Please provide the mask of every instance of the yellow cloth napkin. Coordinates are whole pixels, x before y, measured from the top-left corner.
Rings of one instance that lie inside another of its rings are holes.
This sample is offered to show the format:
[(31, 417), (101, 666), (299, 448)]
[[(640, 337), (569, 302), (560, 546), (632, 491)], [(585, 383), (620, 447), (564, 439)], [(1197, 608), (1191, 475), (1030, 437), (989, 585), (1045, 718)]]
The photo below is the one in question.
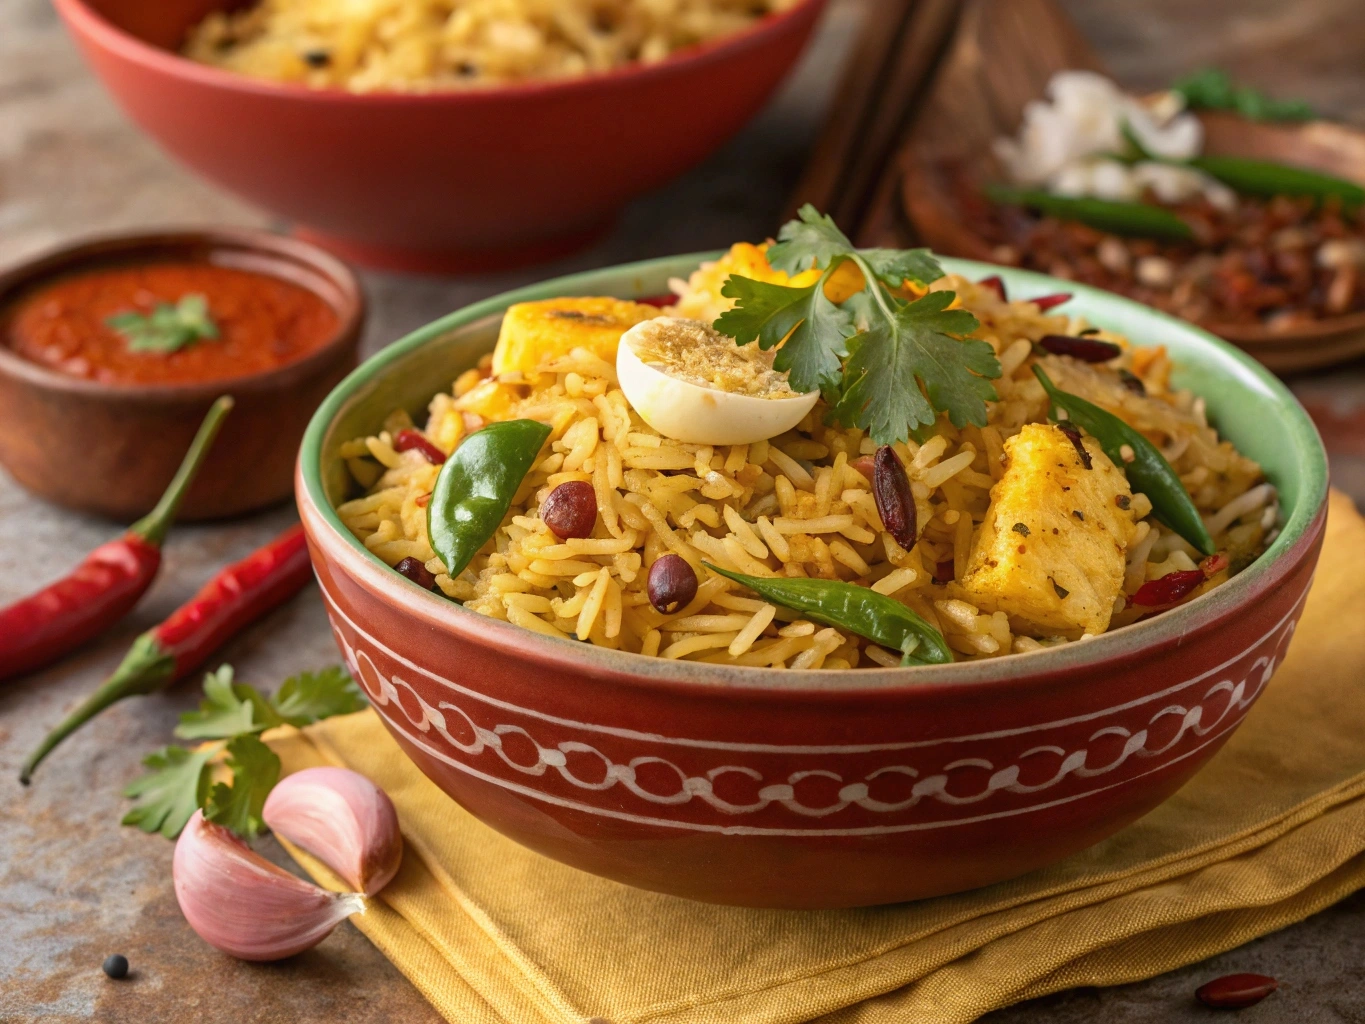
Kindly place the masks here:
[[(1285, 664), (1225, 749), (1186, 787), (1159, 809), (1100, 845), (1051, 868), (987, 889), (910, 904), (831, 912), (758, 911), (711, 906), (633, 889), (558, 864), (513, 844), (464, 813), (408, 762), (371, 712), (334, 719), (272, 741), (288, 772), (323, 762), (353, 767), (383, 787), (396, 803), (408, 847), (400, 874), (354, 923), (408, 976), (448, 1020), (465, 1024), (578, 1024), (596, 1015), (614, 1024), (791, 1024), (819, 1019), (825, 1024), (970, 1021), (986, 1011), (1065, 988), (1117, 984), (1149, 977), (1233, 947), (1320, 910), (1365, 884), (1365, 522), (1345, 497), (1333, 495), (1323, 560)], [(296, 851), (298, 861), (325, 885), (340, 886), (318, 862)]]

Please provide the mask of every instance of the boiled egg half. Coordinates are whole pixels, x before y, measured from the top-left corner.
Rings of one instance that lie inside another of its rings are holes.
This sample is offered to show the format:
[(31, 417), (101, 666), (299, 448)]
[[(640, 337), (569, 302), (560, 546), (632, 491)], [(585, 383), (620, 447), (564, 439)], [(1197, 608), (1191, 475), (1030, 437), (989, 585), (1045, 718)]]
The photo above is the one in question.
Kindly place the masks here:
[(814, 407), (820, 392), (797, 393), (789, 385), (785, 374), (772, 369), (772, 352), (762, 352), (756, 343), (741, 346), (703, 321), (661, 316), (634, 325), (621, 336), (616, 363), (619, 384), (630, 404), (647, 424), (664, 436), (683, 442), (710, 445), (741, 445), (768, 439), (794, 428)]

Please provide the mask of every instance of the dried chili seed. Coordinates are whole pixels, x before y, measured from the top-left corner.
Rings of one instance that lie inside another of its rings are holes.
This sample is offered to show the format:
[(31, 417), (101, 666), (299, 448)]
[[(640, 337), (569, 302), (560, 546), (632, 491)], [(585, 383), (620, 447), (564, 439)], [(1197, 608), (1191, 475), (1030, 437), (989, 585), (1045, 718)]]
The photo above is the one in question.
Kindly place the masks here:
[(435, 589), (436, 583), (434, 576), (419, 559), (410, 556), (404, 558), (394, 566), (395, 571), (427, 590)]
[(1207, 579), (1202, 569), (1173, 571), (1157, 579), (1148, 581), (1142, 584), (1132, 598), (1132, 604), (1148, 607), (1156, 607), (1173, 604), (1188, 596)]
[(1001, 301), (1008, 301), (1007, 298), (1006, 288), (1002, 278), (997, 275), (993, 275), (978, 281), (979, 285), (990, 289), (996, 292)]
[(1071, 515), (1080, 521), (1084, 522), (1085, 518), (1083, 512), (1079, 510), (1073, 510)]
[(399, 432), (393, 440), (393, 447), (395, 451), (402, 452), (413, 450), (419, 451), (430, 464), (439, 465), (446, 461), (447, 455), (419, 431), (412, 429), (406, 429)]
[(1145, 385), (1141, 378), (1127, 369), (1119, 368), (1118, 373), (1121, 384), (1128, 390), (1138, 395), (1145, 397), (1147, 393)]
[(1056, 293), (1028, 300), (1037, 306), (1040, 312), (1044, 312), (1069, 301), (1073, 297), (1071, 293)]
[(1059, 599), (1064, 599), (1069, 595), (1070, 591), (1062, 587), (1054, 580), (1049, 577), (1049, 582), (1051, 582), (1053, 588)]
[(1057, 428), (1070, 439), (1077, 451), (1083, 466), (1088, 470), (1093, 468), (1093, 461), (1091, 455), (1084, 446), (1080, 430), (1068, 421), (1063, 420), (1057, 423)]
[(651, 605), (662, 614), (670, 614), (689, 604), (695, 598), (698, 587), (697, 577), (691, 566), (679, 555), (670, 553), (662, 556), (654, 562), (649, 571), (647, 582), (647, 592)]
[(590, 537), (596, 524), (598, 510), (596, 494), (592, 485), (585, 481), (569, 481), (559, 485), (552, 490), (541, 506), (541, 518), (555, 535), (562, 539)]
[(933, 578), (935, 582), (942, 583), (951, 582), (955, 577), (955, 565), (953, 559), (948, 559), (937, 563), (934, 571)]
[(1012, 531), (1026, 537), (1030, 535), (1030, 531), (1026, 524), (1021, 522), (1017, 522), (1011, 527)]
[(1242, 973), (1224, 976), (1213, 980), (1196, 989), (1196, 998), (1206, 1006), (1216, 1009), (1241, 1009), (1256, 1004), (1278, 989), (1278, 981), (1272, 977), (1249, 973)]
[(917, 535), (917, 512), (907, 474), (900, 460), (890, 445), (883, 445), (876, 451), (874, 459), (873, 486), (875, 503), (885, 528), (903, 549), (909, 550), (914, 546)]
[(1038, 342), (1039, 347), (1050, 353), (1069, 356), (1088, 363), (1103, 363), (1118, 357), (1122, 351), (1118, 345), (1094, 338), (1059, 335), (1045, 335)]

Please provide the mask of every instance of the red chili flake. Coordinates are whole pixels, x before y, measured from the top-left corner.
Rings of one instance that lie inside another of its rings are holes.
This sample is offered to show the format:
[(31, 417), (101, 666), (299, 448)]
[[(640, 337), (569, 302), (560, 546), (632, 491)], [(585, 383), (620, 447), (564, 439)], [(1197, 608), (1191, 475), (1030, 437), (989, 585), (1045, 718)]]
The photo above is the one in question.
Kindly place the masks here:
[(431, 493), (427, 493), (418, 496), (415, 500), (415, 504), (419, 507), (426, 508), (431, 498)]
[(871, 483), (874, 473), (875, 459), (875, 455), (864, 455), (852, 461), (850, 465), (853, 469), (861, 474)]
[(1173, 571), (1157, 579), (1144, 582), (1132, 598), (1132, 604), (1147, 607), (1156, 607), (1174, 604), (1188, 596), (1206, 580), (1205, 573), (1201, 569)]
[(1278, 981), (1272, 977), (1249, 973), (1242, 973), (1224, 976), (1210, 981), (1196, 990), (1196, 998), (1206, 1006), (1216, 1009), (1242, 1009), (1256, 1004), (1278, 989)]
[(1050, 353), (1069, 356), (1088, 363), (1103, 363), (1118, 357), (1122, 351), (1119, 345), (1093, 338), (1058, 335), (1045, 335), (1038, 342), (1039, 347)]
[(1130, 510), (1132, 502), (1131, 496), (1120, 494), (1115, 496), (1115, 503), (1118, 508), (1125, 510)]
[(1002, 278), (997, 275), (993, 275), (979, 281), (978, 284), (983, 287), (989, 288), (996, 292), (1001, 301), (1008, 301), (1007, 298), (1006, 288)]
[(430, 464), (439, 465), (446, 461), (447, 455), (424, 435), (419, 431), (412, 429), (406, 429), (399, 432), (393, 442), (394, 449), (399, 452), (404, 452), (410, 450), (418, 450)]
[(1028, 300), (1035, 304), (1041, 312), (1043, 312), (1070, 301), (1073, 297), (1072, 293), (1056, 293)]
[(945, 583), (950, 582), (955, 578), (954, 561), (951, 559), (937, 562), (933, 576), (934, 580), (939, 583)]
[(1217, 553), (1207, 557), (1199, 563), (1199, 567), (1206, 577), (1210, 578), (1227, 569), (1230, 564), (1229, 558), (1224, 553)]
[(1077, 451), (1083, 466), (1088, 470), (1093, 468), (1093, 459), (1084, 445), (1080, 430), (1074, 424), (1064, 420), (1057, 423), (1057, 427), (1073, 444)]
[(658, 307), (665, 307), (674, 305), (678, 300), (678, 295), (668, 294), (649, 296), (636, 299), (636, 303)]

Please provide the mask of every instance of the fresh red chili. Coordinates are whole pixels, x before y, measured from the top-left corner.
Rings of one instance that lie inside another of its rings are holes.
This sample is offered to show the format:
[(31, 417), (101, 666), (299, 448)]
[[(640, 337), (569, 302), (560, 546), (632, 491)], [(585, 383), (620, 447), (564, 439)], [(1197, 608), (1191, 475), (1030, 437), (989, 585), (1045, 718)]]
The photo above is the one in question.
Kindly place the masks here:
[(177, 472), (155, 508), (147, 516), (132, 525), (120, 539), (99, 546), (68, 576), (0, 610), (0, 679), (40, 668), (89, 640), (127, 615), (153, 581), (161, 562), (160, 548), (184, 497), (209, 452), (224, 417), (234, 402), (226, 395), (218, 399), (210, 409)]
[(246, 558), (221, 570), (196, 594), (158, 626), (138, 637), (113, 675), (45, 738), (24, 763), (20, 778), (26, 784), (35, 768), (63, 739), (103, 709), (125, 697), (156, 692), (195, 671), (219, 647), (245, 627), (298, 592), (313, 575), (302, 528), (296, 525)]
[(1072, 300), (1073, 295), (1070, 293), (1056, 293), (1028, 300), (1036, 305), (1041, 313)]
[(438, 465), (444, 463), (448, 456), (424, 435), (415, 429), (406, 429), (399, 432), (394, 439), (393, 446), (396, 451), (401, 452), (412, 450), (418, 450), (431, 464)]
[(1148, 581), (1142, 584), (1134, 595), (1132, 601), (1137, 606), (1153, 607), (1173, 604), (1183, 599), (1205, 582), (1206, 577), (1202, 569), (1173, 571), (1157, 579)]

